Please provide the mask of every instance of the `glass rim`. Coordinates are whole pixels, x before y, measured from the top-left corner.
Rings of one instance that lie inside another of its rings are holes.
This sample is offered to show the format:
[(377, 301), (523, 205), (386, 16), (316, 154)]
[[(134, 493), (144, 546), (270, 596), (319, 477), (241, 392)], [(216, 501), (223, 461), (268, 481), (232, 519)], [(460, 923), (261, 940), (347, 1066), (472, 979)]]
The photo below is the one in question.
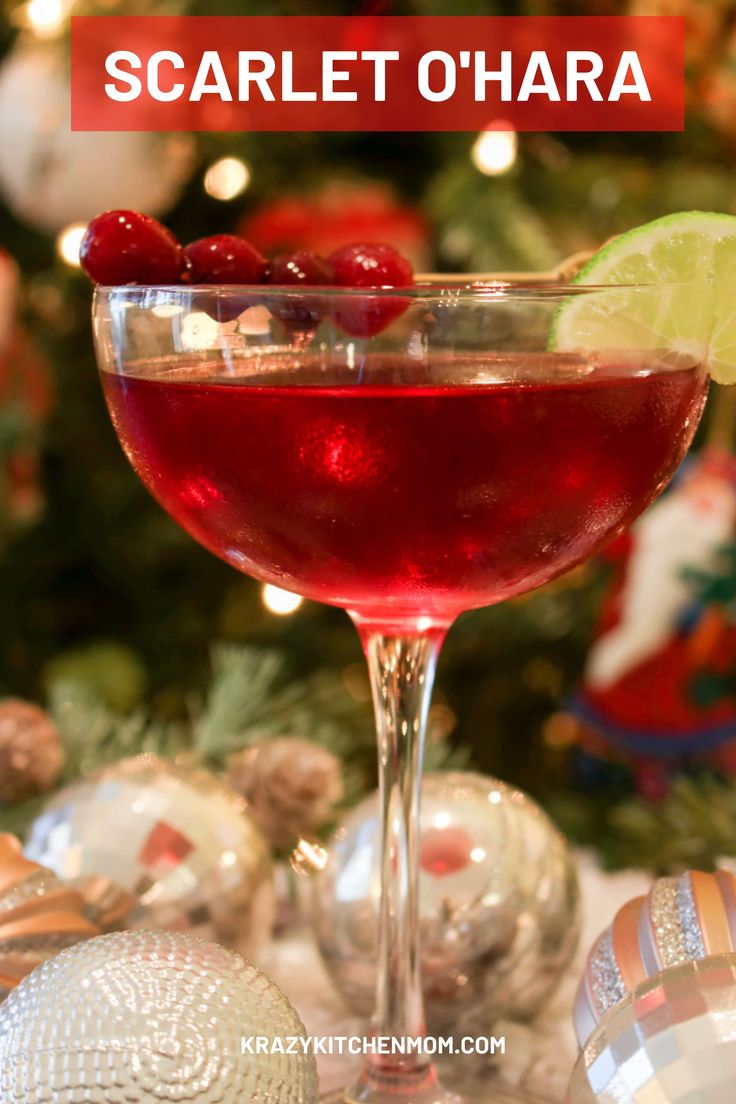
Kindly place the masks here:
[(262, 303), (289, 298), (323, 298), (331, 301), (394, 298), (412, 302), (441, 301), (451, 292), (453, 302), (478, 302), (504, 300), (554, 299), (626, 291), (673, 291), (695, 287), (702, 281), (601, 284), (582, 284), (540, 279), (529, 276), (522, 279), (495, 278), (491, 274), (468, 282), (467, 278), (451, 276), (422, 281), (409, 286), (351, 287), (327, 285), (213, 284), (151, 284), (96, 285), (93, 300), (107, 300), (120, 296), (137, 299), (164, 297), (184, 299), (193, 295), (222, 299), (241, 297), (258, 297)]

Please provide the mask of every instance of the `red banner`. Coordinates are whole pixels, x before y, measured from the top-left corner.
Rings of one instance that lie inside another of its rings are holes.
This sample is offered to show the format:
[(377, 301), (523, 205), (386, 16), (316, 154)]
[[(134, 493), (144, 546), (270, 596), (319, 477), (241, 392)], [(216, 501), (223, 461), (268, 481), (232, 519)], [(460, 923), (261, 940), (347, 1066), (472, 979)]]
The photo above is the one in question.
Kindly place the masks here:
[(479, 131), (502, 121), (520, 131), (672, 131), (684, 128), (684, 25), (677, 17), (158, 17), (72, 17), (72, 125), (74, 130), (357, 131)]

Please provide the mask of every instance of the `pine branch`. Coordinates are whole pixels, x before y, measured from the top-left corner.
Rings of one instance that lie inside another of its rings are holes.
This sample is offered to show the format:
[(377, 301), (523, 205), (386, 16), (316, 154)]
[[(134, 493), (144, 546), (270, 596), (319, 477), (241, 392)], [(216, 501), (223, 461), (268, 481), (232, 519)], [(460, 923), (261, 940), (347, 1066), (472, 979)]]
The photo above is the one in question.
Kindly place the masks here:
[[(341, 679), (331, 671), (322, 670), (300, 681), (285, 681), (285, 663), (278, 653), (252, 647), (218, 646), (213, 651), (213, 680), (202, 711), (193, 721), (194, 747), (213, 767), (222, 767), (228, 755), (247, 746), (254, 741), (289, 735), (308, 740), (327, 748), (341, 759), (344, 771), (345, 807), (352, 805), (375, 785), (375, 736), (371, 711), (348, 693)], [(445, 739), (429, 739), (426, 756), (426, 770), (467, 769), (471, 756), (467, 748), (453, 746)]]
[(205, 757), (220, 757), (238, 746), (243, 746), (241, 738), (243, 731), (257, 727), (259, 717), (267, 707), (268, 698), (283, 672), (283, 657), (277, 652), (263, 649), (219, 645), (212, 649), (213, 679), (202, 710), (194, 724), (194, 744)]
[(220, 766), (227, 755), (248, 745), (252, 740), (281, 735), (296, 735), (323, 745), (342, 757), (370, 739), (369, 715), (348, 693), (339, 678), (330, 672), (323, 671), (303, 680), (286, 682), (284, 658), (277, 652), (251, 647), (219, 646), (213, 649), (213, 680), (202, 710), (193, 722), (194, 746), (204, 757)]
[(718, 549), (716, 564), (711, 571), (689, 568), (684, 573), (684, 578), (692, 585), (695, 596), (705, 605), (714, 604), (728, 606), (736, 601), (736, 543), (732, 542)]
[(61, 680), (51, 685), (49, 693), (49, 709), (62, 736), (66, 754), (62, 782), (72, 781), (104, 766), (126, 757), (147, 752), (167, 757), (173, 757), (188, 746), (186, 731), (180, 725), (155, 723), (145, 712), (140, 710), (124, 715), (113, 712), (85, 685), (66, 680)]
[(611, 810), (609, 820), (616, 841), (612, 857), (618, 865), (640, 866), (659, 871), (675, 871), (686, 867), (713, 868), (721, 857), (736, 854), (736, 789), (733, 784), (710, 775), (701, 775), (693, 777), (681, 776), (674, 781), (670, 792), (660, 804), (652, 804), (640, 798), (620, 803)]
[(563, 255), (546, 224), (522, 195), (518, 179), (514, 177), (491, 181), (477, 172), (467, 159), (453, 160), (436, 177), (429, 190), (427, 200), (428, 209), (443, 228), (443, 250), (452, 263), (462, 265), (476, 271), (523, 270), (549, 270)]
[[(326, 747), (342, 760), (344, 775), (344, 808), (352, 806), (375, 786), (375, 739), (370, 710), (349, 694), (340, 678), (326, 669), (300, 681), (287, 681), (284, 657), (273, 649), (219, 645), (212, 650), (212, 679), (203, 704), (193, 704), (190, 725), (159, 722), (142, 709), (122, 715), (109, 707), (90, 683), (65, 677), (52, 682), (49, 689), (49, 710), (61, 734), (65, 750), (65, 765), (58, 784), (59, 788), (121, 759), (146, 752), (169, 758), (190, 750), (216, 770), (224, 767), (227, 756), (254, 741), (293, 734)], [(465, 747), (453, 747), (445, 738), (429, 737), (426, 770), (466, 769), (471, 755)], [(0, 828), (22, 834), (49, 797), (45, 796), (0, 811)]]
[(472, 754), (470, 749), (463, 745), (454, 745), (444, 738), (427, 741), (424, 767), (425, 773), (440, 771), (465, 770), (472, 769)]

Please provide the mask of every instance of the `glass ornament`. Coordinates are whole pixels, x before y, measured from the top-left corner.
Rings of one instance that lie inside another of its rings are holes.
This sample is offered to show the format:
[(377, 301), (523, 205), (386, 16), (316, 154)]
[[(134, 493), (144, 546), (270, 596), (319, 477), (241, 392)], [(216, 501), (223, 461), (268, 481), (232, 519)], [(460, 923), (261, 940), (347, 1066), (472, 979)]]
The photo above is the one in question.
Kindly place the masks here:
[[(486, 1027), (500, 1016), (521, 1018), (533, 1015), (553, 991), (574, 951), (578, 938), (579, 902), (576, 866), (569, 846), (546, 815), (527, 795), (490, 777), (470, 772), (428, 774), (423, 781), (418, 847), (421, 966), (428, 1030), (435, 1033)], [(315, 880), (313, 921), (321, 953), (334, 982), (355, 1012), (370, 1013), (375, 977), (380, 880), (377, 821), (378, 803), (375, 794), (350, 811), (328, 846), (328, 862)]]
[(668, 967), (633, 990), (605, 1014), (579, 1055), (569, 1086), (565, 1104), (732, 1104), (736, 1082), (736, 954), (730, 953)]
[(108, 877), (136, 900), (127, 922), (128, 927), (183, 930), (232, 945), (249, 956), (256, 952), (270, 932), (275, 911), (269, 846), (248, 814), (246, 801), (230, 787), (206, 770), (145, 755), (122, 761), (69, 786), (54, 795), (32, 825), (25, 849), (28, 857), (53, 870), (59, 877), (84, 889), (91, 878)]

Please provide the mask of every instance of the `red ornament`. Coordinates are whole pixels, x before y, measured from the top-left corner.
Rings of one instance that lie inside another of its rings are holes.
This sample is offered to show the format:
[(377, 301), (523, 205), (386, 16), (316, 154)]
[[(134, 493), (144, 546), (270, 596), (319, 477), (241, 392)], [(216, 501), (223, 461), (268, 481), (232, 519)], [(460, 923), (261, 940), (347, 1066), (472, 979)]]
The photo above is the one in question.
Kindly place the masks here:
[(399, 203), (390, 188), (376, 183), (353, 184), (333, 182), (308, 195), (283, 195), (267, 203), (240, 223), (238, 230), (266, 254), (271, 255), (281, 251), (308, 250), (324, 256), (349, 243), (359, 241), (380, 241), (389, 243), (409, 260), (416, 271), (428, 268), (430, 252), (430, 233), (427, 221), (419, 209)]
[(22, 415), (21, 430), (8, 450), (0, 453), (0, 466), (5, 470), (4, 498), (0, 505), (1, 514), (15, 524), (27, 524), (37, 517), (43, 506), (43, 494), (40, 481), (39, 435), (52, 404), (52, 391), (47, 365), (25, 332), (17, 326), (6, 351), (0, 355), (0, 422), (3, 408), (10, 407)]
[(10, 255), (0, 248), (0, 423), (5, 410), (11, 410), (14, 427), (12, 434), (4, 435), (5, 445), (0, 450), (0, 489), (0, 516), (3, 520), (0, 534), (10, 527), (29, 523), (37, 517), (43, 505), (39, 471), (39, 442), (42, 427), (52, 404), (52, 391), (48, 366), (26, 333), (17, 323), (18, 268)]

